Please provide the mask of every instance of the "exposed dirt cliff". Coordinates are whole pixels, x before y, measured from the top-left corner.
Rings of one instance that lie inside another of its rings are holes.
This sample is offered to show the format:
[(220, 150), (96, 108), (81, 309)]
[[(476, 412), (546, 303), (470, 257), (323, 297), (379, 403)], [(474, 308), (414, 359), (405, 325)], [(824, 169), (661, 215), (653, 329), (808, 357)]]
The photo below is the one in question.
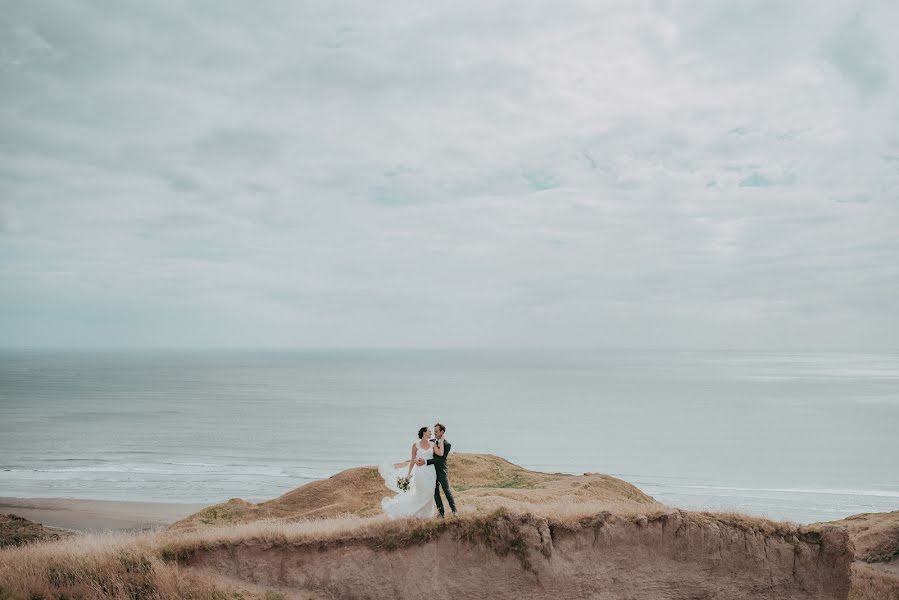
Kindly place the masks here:
[(852, 551), (846, 530), (826, 526), (818, 529), (792, 528), (769, 530), (711, 515), (674, 511), (628, 519), (605, 512), (573, 523), (497, 511), (490, 515), (466, 516), (454, 521), (416, 524), (386, 523), (383, 528), (358, 538), (302, 542), (246, 540), (239, 543), (194, 548), (181, 554), (184, 564), (234, 580), (274, 589), (291, 598), (417, 598), (431, 594), (460, 598), (527, 598), (766, 599), (800, 598), (845, 599), (849, 594)]

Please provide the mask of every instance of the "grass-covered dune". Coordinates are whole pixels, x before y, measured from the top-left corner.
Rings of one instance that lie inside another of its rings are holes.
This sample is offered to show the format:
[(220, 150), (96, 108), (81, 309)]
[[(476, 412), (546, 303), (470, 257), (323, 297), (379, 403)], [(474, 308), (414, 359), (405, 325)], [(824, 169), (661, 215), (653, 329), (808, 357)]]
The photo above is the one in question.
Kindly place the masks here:
[(827, 522), (831, 525), (842, 526), (847, 528), (854, 544), (856, 559), (870, 563), (879, 562), (891, 562), (899, 559), (899, 510), (887, 513), (865, 513), (854, 515), (837, 521)]
[[(601, 509), (626, 509), (660, 505), (633, 485), (608, 475), (596, 474), (573, 475), (543, 473), (527, 470), (495, 455), (452, 453), (448, 460), (451, 483), (461, 511), (489, 510), (501, 507), (526, 510), (536, 505), (562, 504), (566, 505), (590, 503)], [(173, 525), (172, 529), (191, 529), (269, 519), (291, 520), (334, 517), (340, 515), (371, 516), (381, 514), (380, 499), (392, 494), (385, 487), (376, 467), (361, 467), (345, 470), (327, 479), (309, 483), (270, 501), (255, 504), (239, 499), (211, 506)]]
[(0, 515), (0, 548), (11, 546), (22, 546), (30, 543), (48, 541), (53, 541), (76, 535), (70, 531), (46, 527), (15, 515)]

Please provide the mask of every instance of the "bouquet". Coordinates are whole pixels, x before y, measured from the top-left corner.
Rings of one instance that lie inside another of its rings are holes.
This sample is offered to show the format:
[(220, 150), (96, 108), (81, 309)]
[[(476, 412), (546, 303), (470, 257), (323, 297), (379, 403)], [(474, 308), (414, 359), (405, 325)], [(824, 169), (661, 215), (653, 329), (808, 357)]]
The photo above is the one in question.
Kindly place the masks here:
[(408, 491), (410, 486), (410, 482), (409, 478), (405, 477), (397, 477), (396, 482), (397, 488), (403, 492)]

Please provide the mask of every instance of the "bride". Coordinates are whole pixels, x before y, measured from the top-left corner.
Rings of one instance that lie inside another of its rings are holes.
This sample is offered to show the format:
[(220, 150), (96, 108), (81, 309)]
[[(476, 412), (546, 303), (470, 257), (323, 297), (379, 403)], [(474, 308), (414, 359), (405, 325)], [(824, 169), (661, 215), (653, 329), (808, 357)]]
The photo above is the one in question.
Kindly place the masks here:
[(430, 442), (432, 431), (427, 427), (421, 427), (418, 432), (419, 441), (413, 444), (409, 466), (405, 476), (410, 479), (410, 488), (406, 491), (400, 491), (395, 481), (402, 471), (389, 465), (383, 465), (378, 469), (388, 488), (399, 493), (395, 496), (382, 499), (382, 509), (391, 518), (402, 518), (406, 517), (427, 518), (433, 517), (436, 510), (434, 495), (436, 487), (436, 471), (434, 465), (423, 464), (419, 466), (414, 463), (418, 457), (426, 461), (433, 458), (434, 454), (442, 455), (443, 451), (442, 445), (436, 446)]

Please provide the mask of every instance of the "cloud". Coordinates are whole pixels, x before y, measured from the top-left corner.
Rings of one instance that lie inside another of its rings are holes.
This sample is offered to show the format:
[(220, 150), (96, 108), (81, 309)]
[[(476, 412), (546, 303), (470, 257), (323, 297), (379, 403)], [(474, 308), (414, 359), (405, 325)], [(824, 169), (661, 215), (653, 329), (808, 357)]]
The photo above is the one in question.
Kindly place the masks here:
[(832, 65), (865, 96), (886, 92), (889, 77), (888, 58), (876, 33), (866, 26), (861, 11), (842, 24), (824, 41), (823, 52)]
[[(49, 11), (24, 2), (4, 12), (0, 33), (0, 195), (8, 207), (0, 228), (18, 222), (17, 235), (0, 237), (0, 327), (15, 344), (238, 345), (517, 345), (892, 346), (897, 338), (897, 220), (899, 133), (895, 110), (897, 44), (889, 33), (899, 14), (892, 3), (870, 3), (862, 13), (840, 2), (610, 2), (549, 5), (499, 2), (475, 11), (464, 5), (341, 2), (316, 5), (275, 2), (249, 10), (239, 1), (205, 6), (70, 2)], [(107, 323), (78, 317), (105, 313), (116, 316)]]
[(196, 142), (196, 160), (218, 160), (242, 162), (246, 161), (259, 163), (272, 161), (278, 155), (281, 144), (278, 136), (270, 133), (236, 128), (229, 128), (216, 130), (202, 135)]
[(766, 187), (782, 185), (790, 185), (795, 183), (795, 177), (792, 173), (788, 173), (777, 175), (766, 175), (754, 170), (752, 173), (740, 180), (738, 185), (741, 187)]
[(17, 217), (11, 208), (0, 203), (0, 233), (9, 232), (13, 232), (19, 229), (21, 226)]

